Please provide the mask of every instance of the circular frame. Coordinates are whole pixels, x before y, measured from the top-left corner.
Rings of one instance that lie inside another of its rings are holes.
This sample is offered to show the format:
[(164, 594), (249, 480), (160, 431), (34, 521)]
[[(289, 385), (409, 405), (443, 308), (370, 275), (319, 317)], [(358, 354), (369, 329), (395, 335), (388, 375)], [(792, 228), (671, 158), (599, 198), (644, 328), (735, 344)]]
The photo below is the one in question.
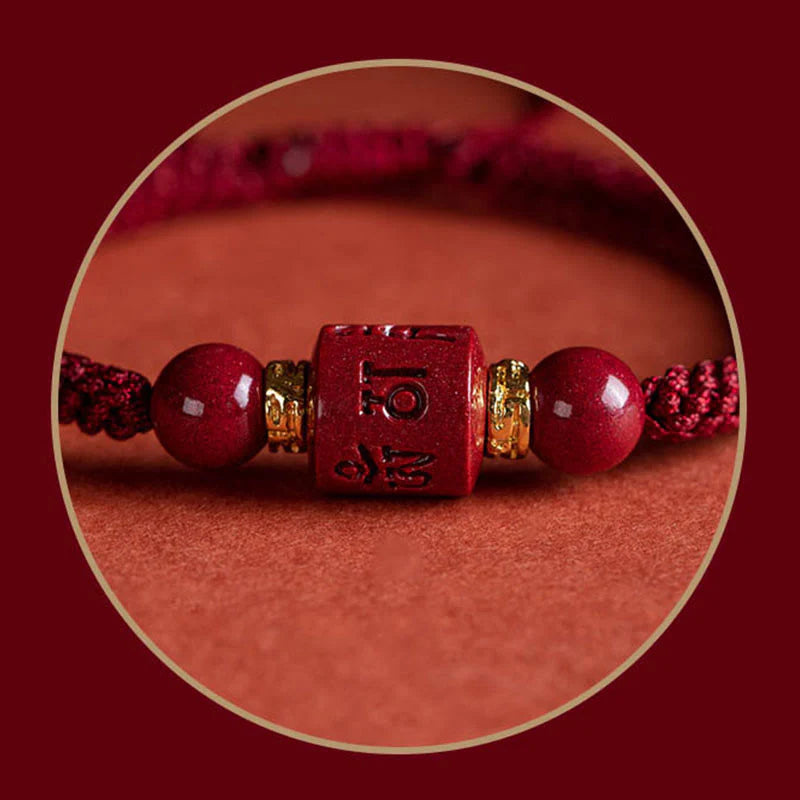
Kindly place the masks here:
[[(745, 368), (739, 332), (729, 295), (712, 254), (700, 231), (678, 198), (659, 175), (631, 146), (594, 118), (562, 99), (531, 84), (491, 71), (449, 62), (419, 59), (378, 59), (343, 63), (307, 71), (269, 83), (226, 104), (191, 127), (164, 149), (135, 179), (114, 205), (93, 239), (83, 259), (65, 305), (55, 349), (51, 393), (51, 424), (55, 462), (60, 487), (71, 525), (87, 562), (109, 600), (135, 634), (165, 665), (200, 693), (230, 711), (262, 727), (298, 740), (342, 750), (371, 753), (392, 754), (433, 753), (467, 748), (503, 739), (536, 727), (562, 714), (593, 696), (627, 670), (654, 644), (683, 608), (702, 578), (718, 546), (728, 520), (738, 485), (743, 461), (747, 413)], [(118, 599), (100, 570), (85, 539), (72, 503), (66, 478), (59, 434), (58, 401), (60, 363), (70, 319), (82, 282), (96, 251), (119, 212), (149, 175), (181, 145), (218, 118), (256, 98), (283, 87), (327, 74), (380, 67), (430, 68), (470, 74), (521, 89), (544, 99), (577, 117), (598, 131), (615, 144), (650, 177), (678, 211), (702, 251), (720, 294), (730, 328), (739, 371), (740, 391), (740, 425), (731, 484), (717, 529), (699, 567), (680, 599), (653, 633), (627, 659), (604, 678), (566, 703), (528, 722), (484, 736), (431, 746), (373, 746), (343, 742), (310, 735), (276, 724), (249, 712), (212, 691), (191, 676), (161, 650), (138, 625)]]

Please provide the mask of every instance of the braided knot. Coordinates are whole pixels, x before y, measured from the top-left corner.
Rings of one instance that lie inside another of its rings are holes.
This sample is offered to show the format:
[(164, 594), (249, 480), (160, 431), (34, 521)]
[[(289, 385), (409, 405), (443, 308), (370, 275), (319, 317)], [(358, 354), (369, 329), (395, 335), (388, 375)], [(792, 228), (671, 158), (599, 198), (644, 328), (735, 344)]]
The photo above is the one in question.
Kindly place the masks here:
[(700, 362), (691, 370), (681, 365), (673, 366), (662, 376), (650, 377), (641, 382), (646, 404), (646, 418), (644, 435), (652, 439), (679, 442), (735, 431), (739, 425), (739, 386), (737, 365), (734, 356), (728, 356), (720, 360), (708, 360)]
[(151, 386), (149, 381), (139, 373), (97, 363), (83, 356), (66, 352), (62, 354), (59, 387), (59, 423), (66, 424), (76, 421), (82, 432), (93, 435), (103, 430), (113, 439), (123, 440), (152, 429), (149, 413)]
[(365, 131), (332, 130), (315, 135), (296, 135), (274, 139), (257, 139), (231, 142), (219, 145), (190, 140), (165, 159), (146, 180), (123, 208), (114, 223), (114, 231), (136, 228), (147, 223), (194, 211), (241, 206), (266, 200), (323, 192), (331, 187), (357, 189), (419, 175), (432, 168), (434, 138), (421, 130), (409, 128)]

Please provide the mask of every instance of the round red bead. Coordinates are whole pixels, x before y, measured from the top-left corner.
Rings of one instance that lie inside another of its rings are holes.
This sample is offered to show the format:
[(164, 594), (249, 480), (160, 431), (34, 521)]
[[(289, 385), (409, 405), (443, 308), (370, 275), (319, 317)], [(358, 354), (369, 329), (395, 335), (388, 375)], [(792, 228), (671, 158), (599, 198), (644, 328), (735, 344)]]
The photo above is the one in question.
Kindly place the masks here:
[(266, 425), (263, 401), (262, 366), (252, 355), (234, 346), (222, 344), (204, 344), (187, 349), (172, 359), (162, 371), (153, 388), (151, 403), (151, 417), (156, 435), (163, 446), (173, 457), (190, 466), (204, 468), (217, 468), (237, 465), (254, 456), (266, 442)]
[(573, 474), (586, 474), (608, 469), (620, 463), (634, 448), (642, 433), (645, 417), (645, 404), (640, 386), (634, 374), (624, 362), (602, 350), (586, 347), (574, 347), (558, 351), (542, 360), (532, 371), (530, 377), (532, 412), (532, 450), (540, 458), (554, 468)]

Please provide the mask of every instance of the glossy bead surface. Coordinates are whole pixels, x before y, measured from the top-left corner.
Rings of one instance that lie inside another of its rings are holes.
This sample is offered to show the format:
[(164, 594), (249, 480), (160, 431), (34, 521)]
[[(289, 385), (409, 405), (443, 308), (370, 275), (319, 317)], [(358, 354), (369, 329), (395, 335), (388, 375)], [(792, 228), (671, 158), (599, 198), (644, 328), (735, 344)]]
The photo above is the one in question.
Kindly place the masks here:
[(263, 398), (263, 369), (258, 360), (244, 350), (225, 344), (203, 344), (185, 350), (170, 361), (162, 371), (154, 385), (151, 402), (151, 416), (154, 429), (161, 444), (172, 456), (187, 465), (200, 468), (217, 468), (237, 465), (254, 456), (266, 443), (266, 428)]
[(312, 362), (309, 420), (311, 461), (317, 487), (330, 492), (405, 495), (465, 495), (472, 491), (481, 463), (485, 432), (485, 370), (483, 354), (473, 329), (461, 326), (333, 325), (322, 328)]
[(553, 468), (572, 474), (586, 474), (610, 469), (625, 459), (638, 442), (644, 426), (645, 408), (643, 394), (635, 375), (624, 362), (607, 352), (590, 347), (575, 347), (561, 350), (547, 357), (532, 370), (530, 380), (532, 399), (532, 451)]

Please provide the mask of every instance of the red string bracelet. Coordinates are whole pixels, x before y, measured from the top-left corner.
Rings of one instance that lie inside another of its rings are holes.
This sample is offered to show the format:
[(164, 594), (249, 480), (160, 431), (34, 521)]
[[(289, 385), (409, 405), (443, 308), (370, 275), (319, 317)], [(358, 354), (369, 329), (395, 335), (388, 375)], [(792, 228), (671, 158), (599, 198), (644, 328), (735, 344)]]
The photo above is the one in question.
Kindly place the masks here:
[[(122, 440), (153, 429), (167, 452), (193, 467), (220, 468), (243, 463), (264, 447), (309, 454), (317, 487), (327, 491), (344, 492), (464, 495), (472, 491), (483, 456), (519, 459), (531, 451), (554, 468), (579, 475), (608, 469), (623, 461), (641, 438), (683, 442), (738, 430), (739, 408), (738, 370), (734, 357), (699, 362), (692, 370), (680, 365), (639, 383), (627, 365), (609, 353), (590, 347), (573, 347), (553, 353), (532, 368), (511, 358), (487, 366), (475, 332), (467, 326), (329, 325), (322, 328), (311, 362), (272, 361), (264, 367), (255, 357), (229, 344), (198, 345), (178, 355), (163, 369), (154, 386), (140, 373), (103, 365), (69, 352), (62, 355), (59, 390), (59, 422)], [(413, 129), (353, 132), (334, 131), (311, 136), (220, 145), (191, 141), (177, 150), (139, 188), (114, 223), (116, 233), (183, 213), (314, 194), (365, 191), (479, 199), (487, 207), (523, 210), (541, 220), (593, 235), (620, 239), (648, 253), (685, 265), (698, 262), (699, 249), (676, 211), (644, 174), (544, 148), (538, 141), (535, 120), (509, 129), (471, 132), (450, 140)]]
[(738, 430), (739, 389), (735, 358), (699, 362), (692, 370), (679, 365), (638, 384), (629, 368), (616, 357), (595, 348), (569, 348), (553, 354), (529, 371), (523, 362), (508, 360), (486, 367), (473, 330), (456, 326), (325, 326), (320, 335), (313, 363), (271, 362), (265, 370), (251, 354), (226, 344), (199, 345), (180, 354), (165, 367), (154, 387), (139, 373), (102, 365), (72, 353), (63, 353), (59, 391), (59, 422), (75, 422), (85, 434), (104, 432), (120, 441), (154, 428), (162, 444), (174, 456), (190, 466), (209, 468), (232, 466), (248, 460), (265, 445), (303, 453), (310, 443), (317, 485), (329, 491), (382, 491), (406, 488), (437, 494), (465, 494), (472, 490), (483, 455), (521, 458), (530, 449), (547, 463), (566, 472), (584, 474), (613, 467), (629, 454), (641, 437), (683, 442)]
[(417, 128), (324, 131), (320, 133), (218, 144), (192, 139), (177, 149), (145, 180), (116, 217), (112, 232), (132, 230), (145, 224), (188, 213), (235, 207), (254, 203), (324, 195), (390, 194), (395, 197), (424, 197), (453, 206), (514, 212), (568, 230), (616, 242), (669, 263), (673, 268), (705, 266), (704, 257), (678, 211), (644, 172), (613, 161), (588, 158), (544, 144), (539, 133), (541, 113), (508, 128), (471, 130), (459, 136), (437, 135)]

